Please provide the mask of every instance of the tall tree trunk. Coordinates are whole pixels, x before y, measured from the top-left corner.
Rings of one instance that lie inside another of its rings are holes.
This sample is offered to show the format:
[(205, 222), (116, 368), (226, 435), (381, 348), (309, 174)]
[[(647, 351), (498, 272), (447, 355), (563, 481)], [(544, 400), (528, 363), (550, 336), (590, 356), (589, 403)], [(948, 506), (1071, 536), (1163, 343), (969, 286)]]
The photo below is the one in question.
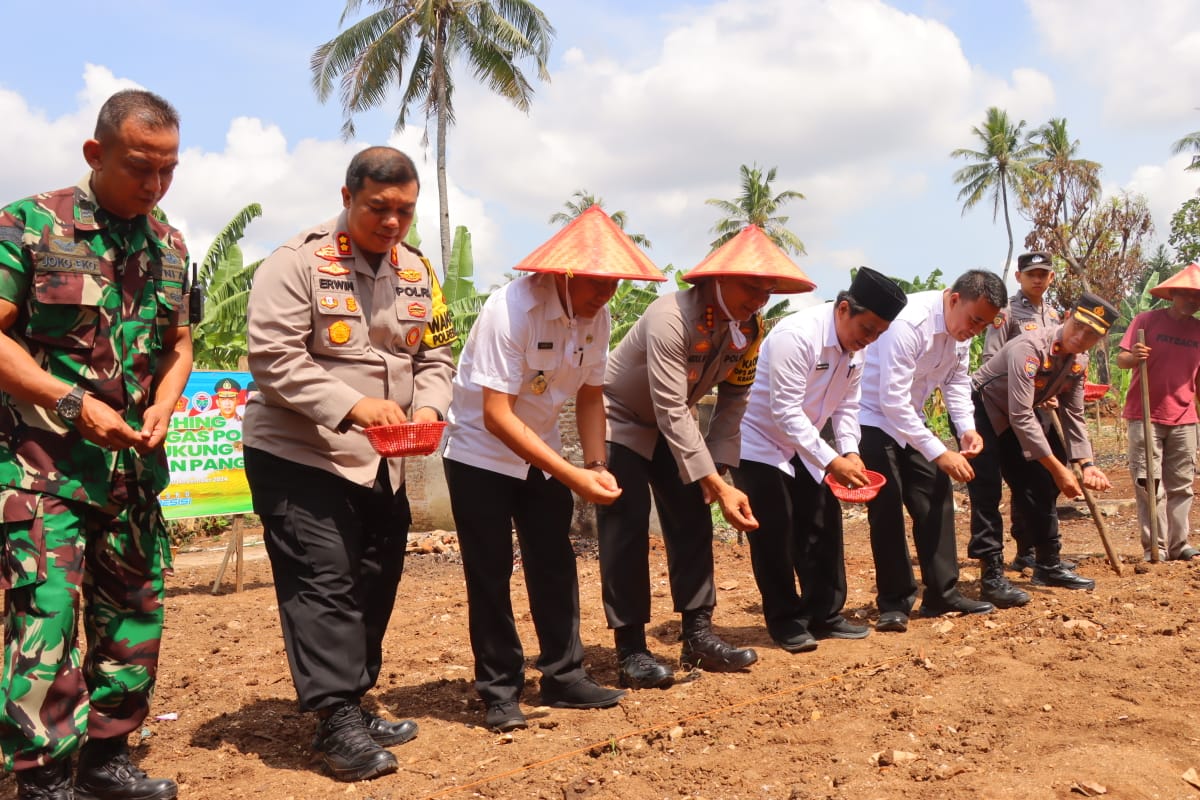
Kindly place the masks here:
[(438, 106), (436, 141), (436, 167), (439, 198), (439, 216), (442, 274), (443, 281), (446, 275), (451, 251), (450, 226), (448, 206), (448, 193), (446, 171), (446, 144), (448, 119), (447, 110), (447, 94), (445, 64), (445, 43), (447, 22), (439, 16), (435, 43), (434, 62), (434, 76)]
[(1013, 250), (1014, 246), (1012, 229), (1007, 201), (1006, 182), (1007, 174), (1002, 166), (999, 171), (1000, 188), (1008, 241), (1008, 248), (1006, 260), (1001, 271), (1001, 275), (1007, 275), (1012, 259)]

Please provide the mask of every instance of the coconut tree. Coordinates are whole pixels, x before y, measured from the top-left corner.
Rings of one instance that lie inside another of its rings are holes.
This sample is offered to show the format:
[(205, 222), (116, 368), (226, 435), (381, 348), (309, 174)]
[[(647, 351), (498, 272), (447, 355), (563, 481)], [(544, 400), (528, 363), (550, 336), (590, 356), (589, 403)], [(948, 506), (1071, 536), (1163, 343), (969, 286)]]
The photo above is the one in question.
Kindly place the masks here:
[(1076, 177), (1085, 186), (1098, 193), (1101, 188), (1099, 176), (1102, 165), (1093, 161), (1076, 158), (1080, 145), (1079, 139), (1072, 140), (1067, 131), (1067, 120), (1063, 118), (1053, 118), (1045, 124), (1033, 130), (1029, 135), (1028, 140), (1042, 160), (1033, 164), (1033, 170), (1056, 186), (1058, 209), (1064, 224), (1069, 223), (1069, 215), (1067, 191), (1071, 178)]
[(1190, 171), (1200, 171), (1200, 131), (1196, 131), (1186, 135), (1172, 144), (1171, 150), (1172, 154), (1178, 154), (1190, 151), (1195, 153), (1192, 157), (1192, 161), (1186, 169)]
[(741, 182), (741, 193), (733, 200), (707, 199), (706, 204), (716, 207), (725, 215), (710, 230), (718, 236), (710, 245), (713, 251), (735, 236), (745, 227), (752, 224), (762, 229), (772, 241), (784, 251), (799, 255), (806, 251), (800, 238), (786, 227), (789, 217), (777, 213), (784, 204), (792, 200), (804, 199), (804, 194), (794, 190), (785, 190), (773, 196), (771, 184), (776, 180), (776, 168), (772, 167), (765, 173), (755, 164), (749, 167), (743, 164), (740, 168)]
[[(576, 218), (588, 208), (594, 205), (604, 209), (604, 199), (591, 194), (586, 188), (575, 191), (572, 195), (573, 200), (566, 201), (563, 205), (565, 210), (556, 212), (550, 216), (549, 220), (551, 224), (557, 223), (564, 226)], [(625, 211), (619, 210), (612, 212), (606, 212), (612, 221), (624, 232), (627, 221), (627, 215)], [(641, 233), (626, 233), (630, 239), (639, 246), (646, 249), (651, 249), (652, 245), (649, 239)]]
[(1036, 147), (1023, 138), (1024, 120), (1013, 125), (1005, 111), (996, 107), (989, 107), (982, 126), (973, 127), (972, 132), (980, 141), (981, 149), (960, 148), (951, 152), (951, 157), (973, 162), (953, 173), (953, 181), (962, 187), (957, 198), (963, 202), (963, 215), (985, 198), (991, 198), (993, 209), (993, 223), (1002, 209), (1008, 238), (1008, 249), (1005, 266), (1012, 262), (1013, 236), (1008, 204), (1010, 191), (1020, 194), (1024, 180), (1033, 175), (1030, 162), (1036, 152)]
[(355, 134), (354, 115), (384, 104), (394, 87), (402, 90), (395, 129), (403, 129), (414, 111), (435, 122), (436, 136), (436, 168), (438, 185), (442, 266), (446, 269), (451, 251), (446, 172), (446, 139), (449, 126), (454, 123), (452, 64), (464, 60), (477, 79), (524, 111), (528, 111), (534, 90), (517, 62), (532, 57), (540, 80), (549, 80), (546, 64), (554, 31), (545, 14), (528, 0), (347, 0), (338, 27), (342, 26), (365, 5), (376, 9), (315, 50), (310, 61), (314, 90), (323, 103), (337, 90), (344, 115), (343, 136), (348, 139)]

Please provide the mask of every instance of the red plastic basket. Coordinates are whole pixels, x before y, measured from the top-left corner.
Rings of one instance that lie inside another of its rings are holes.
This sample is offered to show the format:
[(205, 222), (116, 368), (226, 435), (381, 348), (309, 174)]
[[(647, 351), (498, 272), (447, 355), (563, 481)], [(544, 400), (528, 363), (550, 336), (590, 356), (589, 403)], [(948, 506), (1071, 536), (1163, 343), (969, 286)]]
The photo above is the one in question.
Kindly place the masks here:
[(437, 449), (447, 423), (443, 421), (408, 423), (396, 425), (377, 426), (365, 428), (364, 432), (377, 453), (385, 457), (398, 457), (430, 455)]
[(1100, 384), (1085, 382), (1084, 389), (1084, 401), (1088, 403), (1097, 401), (1107, 393), (1110, 387), (1110, 384)]
[(825, 482), (839, 500), (855, 503), (864, 503), (874, 499), (880, 490), (886, 483), (885, 477), (877, 472), (867, 470), (863, 471), (869, 482), (866, 486), (854, 488), (844, 486), (831, 474), (825, 475)]

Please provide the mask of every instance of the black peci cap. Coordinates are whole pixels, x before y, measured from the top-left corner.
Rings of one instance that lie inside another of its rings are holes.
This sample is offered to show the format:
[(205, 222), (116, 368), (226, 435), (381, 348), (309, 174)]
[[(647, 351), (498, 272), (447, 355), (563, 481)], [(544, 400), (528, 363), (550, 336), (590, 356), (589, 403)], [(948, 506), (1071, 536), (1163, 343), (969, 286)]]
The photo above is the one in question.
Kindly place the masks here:
[(859, 267), (848, 291), (857, 303), (888, 322), (893, 321), (907, 303), (907, 298), (900, 286), (891, 279), (868, 267)]

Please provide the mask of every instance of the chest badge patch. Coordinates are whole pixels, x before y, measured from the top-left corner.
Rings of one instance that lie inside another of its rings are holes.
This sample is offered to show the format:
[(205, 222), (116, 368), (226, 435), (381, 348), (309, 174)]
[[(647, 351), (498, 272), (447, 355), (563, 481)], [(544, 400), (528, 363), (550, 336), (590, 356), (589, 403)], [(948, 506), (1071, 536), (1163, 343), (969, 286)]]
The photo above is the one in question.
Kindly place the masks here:
[(358, 311), (359, 307), (357, 302), (354, 297), (346, 297), (344, 303), (345, 303), (345, 307), (349, 312), (354, 313)]
[(712, 348), (712, 342), (706, 339), (705, 340), (701, 340), (696, 343), (693, 348), (695, 352), (702, 354), (709, 352)]
[(1023, 366), (1023, 370), (1027, 377), (1032, 378), (1036, 375), (1040, 367), (1040, 360), (1035, 356), (1028, 356)]
[(326, 274), (339, 277), (350, 274), (351, 270), (335, 262), (331, 262), (317, 267), (317, 271)]
[(541, 395), (548, 389), (548, 382), (543, 372), (539, 371), (530, 382), (530, 390), (536, 395)]
[(416, 346), (419, 341), (421, 336), (419, 327), (413, 327), (407, 332), (405, 341), (407, 346), (411, 347)]
[(427, 310), (426, 306), (420, 303), (414, 303), (416, 302), (408, 304), (408, 311), (411, 316), (418, 318), (423, 318), (427, 315)]
[(341, 257), (333, 244), (327, 244), (315, 251), (315, 255), (320, 258), (327, 261), (338, 261)]
[(343, 321), (339, 321), (329, 325), (328, 332), (330, 342), (336, 345), (342, 345), (349, 341), (352, 332), (350, 325)]
[(1030, 331), (1037, 330), (1039, 327), (1036, 322), (1029, 322), (1024, 325), (1023, 329), (1026, 331)]
[(1002, 328), (1005, 321), (1004, 316), (1001, 314), (995, 317), (993, 322), (993, 326), (998, 329)]
[(1072, 374), (1079, 374), (1082, 370), (1082, 365), (1077, 363), (1073, 364), (1071, 370)]
[(352, 256), (353, 252), (351, 246), (351, 241), (347, 232), (339, 232), (336, 237), (336, 250), (338, 255), (344, 257)]
[(399, 269), (395, 270), (397, 276), (403, 281), (410, 283), (415, 283), (421, 281), (421, 274), (419, 270), (409, 268), (407, 269)]
[(335, 309), (339, 306), (338, 300), (334, 297), (329, 295), (325, 295), (320, 298), (319, 303), (322, 308), (329, 309)]

